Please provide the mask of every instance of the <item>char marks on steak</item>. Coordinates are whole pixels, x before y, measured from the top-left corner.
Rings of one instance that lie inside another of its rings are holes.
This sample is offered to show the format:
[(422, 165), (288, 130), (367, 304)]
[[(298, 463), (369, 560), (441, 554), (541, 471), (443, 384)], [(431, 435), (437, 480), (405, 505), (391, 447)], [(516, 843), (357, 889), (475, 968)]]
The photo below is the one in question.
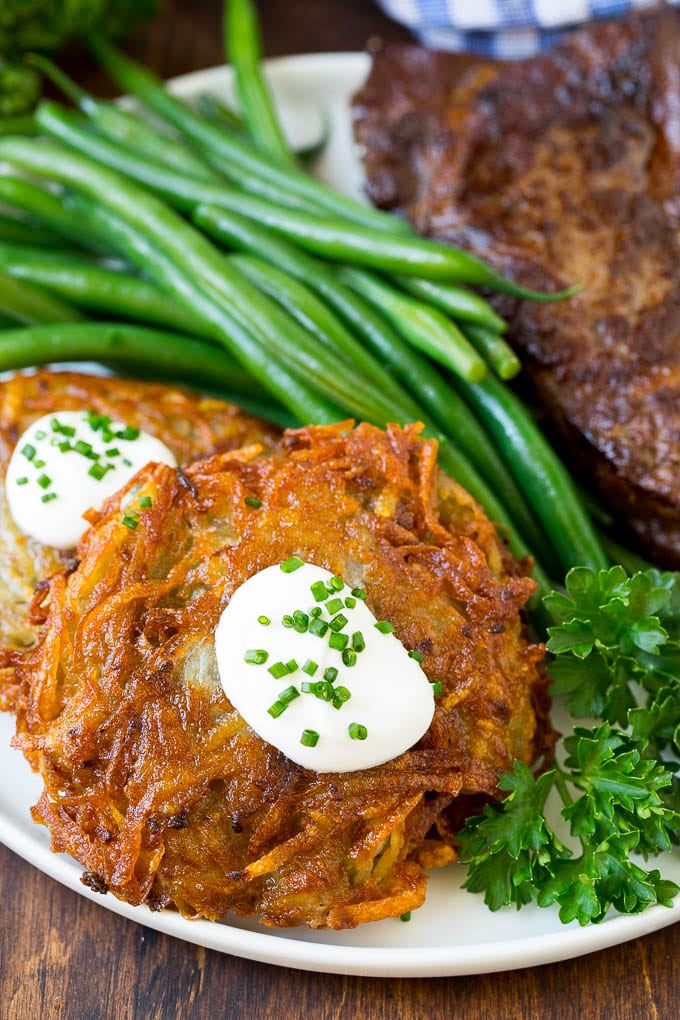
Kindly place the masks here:
[(584, 290), (570, 301), (543, 305), (502, 299), (497, 305), (510, 321), (509, 337), (522, 355), (541, 402), (546, 407), (581, 478), (593, 482), (615, 514), (630, 527), (643, 547), (663, 566), (680, 568), (680, 101), (680, 13), (667, 7), (576, 31), (547, 54), (511, 65), (412, 46), (390, 46), (376, 50), (369, 78), (354, 100), (355, 133), (364, 148), (368, 191), (375, 204), (403, 212), (420, 232), (476, 252), (526, 287), (553, 289), (582, 281)]

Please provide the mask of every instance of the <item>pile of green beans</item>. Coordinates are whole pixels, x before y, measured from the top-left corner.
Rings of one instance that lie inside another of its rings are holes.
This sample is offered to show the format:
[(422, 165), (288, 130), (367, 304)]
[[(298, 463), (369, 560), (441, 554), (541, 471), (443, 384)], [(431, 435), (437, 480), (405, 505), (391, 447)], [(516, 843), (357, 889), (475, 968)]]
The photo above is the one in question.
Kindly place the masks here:
[[(440, 464), (481, 502), (518, 557), (533, 555), (540, 589), (578, 563), (597, 569), (609, 561), (567, 473), (504, 381), (518, 372), (519, 362), (503, 337), (505, 323), (471, 286), (481, 285), (521, 297), (528, 293), (470, 254), (417, 238), (404, 222), (338, 194), (305, 173), (287, 147), (261, 74), (259, 38), (251, 0), (231, 0), (225, 28), (243, 120), (232, 129), (226, 119), (205, 118), (168, 94), (159, 81), (98, 38), (90, 44), (104, 66), (162, 122), (161, 127), (84, 93), (42, 57), (41, 66), (79, 108), (80, 113), (46, 102), (36, 112), (35, 125), (50, 137), (37, 143), (21, 135), (0, 137), (0, 158), (34, 178), (0, 177), (0, 200), (8, 211), (0, 225), (0, 311), (6, 322), (36, 323), (34, 329), (0, 331), (0, 370), (56, 360), (94, 359), (142, 374), (150, 373), (216, 389), (282, 423), (325, 423), (352, 417), (377, 423), (419, 421), (440, 443)], [(12, 305), (11, 287), (30, 288), (39, 296), (34, 317), (21, 317), (19, 297)], [(99, 324), (76, 321), (91, 313), (124, 321)]]

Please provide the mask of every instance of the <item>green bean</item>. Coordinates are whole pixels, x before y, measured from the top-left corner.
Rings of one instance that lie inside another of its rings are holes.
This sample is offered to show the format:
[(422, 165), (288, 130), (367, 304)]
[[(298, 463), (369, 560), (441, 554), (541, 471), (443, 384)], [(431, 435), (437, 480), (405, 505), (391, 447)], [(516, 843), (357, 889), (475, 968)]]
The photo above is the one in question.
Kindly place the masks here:
[(39, 133), (35, 120), (31, 114), (0, 117), (0, 135), (35, 135)]
[(479, 384), (469, 384), (457, 377), (452, 377), (453, 385), (485, 425), (514, 474), (516, 480), (529, 502), (536, 510), (559, 558), (564, 574), (573, 566), (584, 565), (598, 571), (608, 566), (608, 560), (589, 518), (580, 501), (571, 477), (515, 395), (494, 376), (490, 375)]
[[(64, 208), (60, 198), (29, 181), (7, 175), (0, 175), (0, 201), (37, 220), (39, 224), (55, 231), (63, 237), (96, 251), (102, 250), (92, 238), (91, 234), (79, 218)], [(14, 139), (8, 138), (4, 140), (9, 143)]]
[(599, 533), (600, 540), (612, 563), (621, 565), (630, 574), (640, 571), (644, 571), (653, 567), (652, 564), (629, 549), (623, 546), (606, 533), (600, 530)]
[(361, 293), (380, 310), (408, 343), (440, 364), (471, 382), (480, 381), (486, 374), (486, 364), (453, 322), (438, 311), (409, 296), (402, 294), (379, 277), (367, 272), (344, 267), (339, 273), (339, 277), (350, 286)]
[[(239, 166), (241, 172), (274, 186), (280, 194), (296, 195), (303, 201), (354, 222), (394, 233), (397, 228), (394, 217), (365, 206), (337, 192), (305, 173), (275, 163), (241, 138), (230, 134), (214, 124), (201, 118), (165, 90), (161, 81), (148, 71), (119, 52), (102, 36), (90, 36), (88, 42), (96, 57), (124, 89), (137, 96), (141, 102), (204, 148), (207, 156), (219, 160), (218, 168), (229, 174), (233, 165)], [(404, 223), (405, 232), (409, 229)]]
[(493, 309), (485, 299), (478, 294), (462, 286), (448, 285), (414, 277), (397, 275), (393, 279), (400, 287), (420, 299), (438, 308), (455, 320), (479, 324), (497, 332), (503, 332), (507, 327), (506, 323)]
[(231, 0), (226, 6), (224, 23), (225, 49), (234, 71), (236, 88), (247, 129), (256, 146), (284, 166), (295, 167), (295, 161), (292, 157), (275, 113), (268, 87), (261, 72), (261, 45), (257, 15), (250, 0)]
[(107, 269), (81, 257), (65, 255), (58, 251), (23, 249), (15, 245), (0, 243), (0, 260), (5, 272), (14, 278), (43, 287), (79, 307), (203, 337), (213, 333), (202, 320), (188, 312), (181, 306), (171, 300), (150, 283), (128, 273)]
[(189, 382), (204, 383), (257, 396), (262, 394), (262, 388), (220, 348), (192, 337), (135, 325), (113, 323), (64, 321), (5, 332), (0, 337), (0, 371), (13, 370), (52, 362), (97, 361), (113, 365), (137, 366), (150, 369), (163, 378), (185, 379)]
[(0, 312), (17, 322), (28, 325), (42, 323), (55, 323), (78, 320), (84, 318), (76, 309), (34, 285), (14, 279), (3, 270), (0, 270)]
[(181, 139), (161, 134), (147, 122), (141, 119), (133, 113), (114, 104), (99, 100), (82, 89), (48, 58), (42, 55), (32, 54), (29, 61), (52, 81), (88, 118), (98, 131), (133, 151), (155, 160), (181, 173), (186, 173), (197, 179), (215, 182), (221, 179), (205, 162), (194, 155)]
[[(228, 211), (202, 206), (195, 213), (194, 219), (206, 232), (233, 247), (252, 252), (304, 283), (318, 294), (371, 350), (376, 358), (390, 367), (446, 435), (453, 438), (479, 471), (487, 485), (478, 485), (470, 473), (464, 481), (455, 475), (483, 505), (493, 519), (511, 520), (533, 549), (544, 549), (546, 540), (508, 470), (475, 417), (434, 366), (407, 345), (366, 299), (343, 285), (328, 266), (269, 233), (246, 219)], [(489, 485), (501, 495), (507, 510), (502, 518), (498, 516), (497, 500), (489, 498)]]
[(521, 369), (521, 362), (513, 350), (499, 333), (479, 324), (471, 323), (461, 323), (461, 330), (478, 352), (495, 371), (499, 378), (506, 381), (516, 376)]
[(201, 115), (206, 119), (227, 127), (232, 130), (239, 132), (245, 131), (245, 127), (243, 122), (239, 116), (226, 103), (209, 93), (201, 93), (196, 100), (196, 107)]
[(0, 240), (4, 242), (15, 243), (34, 246), (51, 246), (58, 245), (61, 241), (60, 234), (47, 230), (27, 219), (20, 219), (0, 214)]
[(420, 413), (407, 394), (389, 374), (382, 375), (384, 368), (348, 331), (340, 320), (316, 295), (311, 289), (286, 272), (253, 255), (242, 254), (229, 256), (231, 262), (239, 268), (250, 281), (276, 300), (311, 333), (331, 350), (340, 352), (347, 363), (371, 378), (381, 377), (384, 382), (381, 388), (386, 396), (407, 411), (408, 417), (416, 421)]

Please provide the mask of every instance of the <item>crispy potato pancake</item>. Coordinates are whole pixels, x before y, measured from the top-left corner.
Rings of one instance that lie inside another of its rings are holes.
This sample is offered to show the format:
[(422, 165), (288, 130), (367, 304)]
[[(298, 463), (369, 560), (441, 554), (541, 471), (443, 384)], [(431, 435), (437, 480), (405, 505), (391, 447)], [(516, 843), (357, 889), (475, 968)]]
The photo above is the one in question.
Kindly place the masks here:
[[(437, 443), (420, 439), (417, 426), (385, 430), (348, 424), (288, 431), (279, 447), (264, 452), (259, 444), (199, 461), (182, 472), (152, 464), (106, 504), (78, 547), (79, 564), (59, 570), (33, 598), (33, 621), (45, 622), (35, 647), (15, 654), (20, 693), (16, 742), (46, 785), (33, 817), (50, 828), (53, 850), (67, 852), (84, 866), (86, 884), (132, 903), (176, 907), (184, 916), (220, 919), (228, 912), (260, 916), (268, 925), (342, 929), (415, 909), (425, 899), (425, 868), (447, 863), (456, 856), (445, 820), (439, 837), (435, 824), (457, 797), (494, 796), (498, 775), (517, 758), (532, 763), (546, 735), (534, 706), (543, 699), (542, 647), (527, 642), (519, 612), (534, 589), (473, 498), (436, 468)], [(249, 576), (293, 555), (326, 568), (368, 592), (368, 604), (379, 619), (390, 619), (406, 647), (420, 649), (427, 675), (444, 683), (431, 728), (414, 748), (383, 765), (353, 773), (321, 774), (300, 768), (257, 735), (232, 708), (219, 682), (213, 642), (214, 629), (231, 595)], [(133, 532), (120, 523), (131, 486), (153, 500)], [(249, 495), (262, 501), (258, 508), (244, 503)]]
[(205, 456), (255, 442), (271, 445), (277, 433), (262, 422), (246, 415), (233, 405), (166, 385), (66, 372), (62, 373), (42, 371), (30, 375), (20, 374), (0, 384), (0, 644), (26, 646), (34, 641), (35, 633), (27, 618), (27, 608), (36, 585), (44, 578), (70, 560), (73, 556), (44, 546), (20, 532), (9, 514), (4, 491), (5, 471), (18, 438), (31, 423), (51, 411), (91, 409), (143, 429), (165, 442), (172, 450), (181, 465)]

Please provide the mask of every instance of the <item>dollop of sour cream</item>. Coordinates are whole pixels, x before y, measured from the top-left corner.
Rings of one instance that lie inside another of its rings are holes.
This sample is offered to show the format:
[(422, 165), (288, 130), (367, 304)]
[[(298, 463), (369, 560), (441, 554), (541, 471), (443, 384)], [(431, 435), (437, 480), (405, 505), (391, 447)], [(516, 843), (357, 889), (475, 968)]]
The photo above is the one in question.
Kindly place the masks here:
[(295, 558), (259, 571), (237, 589), (222, 614), (215, 632), (215, 648), (220, 680), (228, 699), (253, 730), (299, 765), (318, 772), (354, 771), (379, 765), (403, 753), (427, 731), (434, 714), (434, 688), (421, 667), (418, 653), (409, 653), (395, 635), (389, 621), (378, 621), (365, 602), (365, 592), (350, 587), (326, 570)]
[(88, 526), (82, 515), (90, 508), (98, 509), (106, 499), (129, 481), (139, 469), (152, 461), (176, 467), (176, 460), (172, 452), (164, 443), (145, 432), (91, 411), (63, 410), (45, 415), (30, 426), (19, 439), (8, 465), (6, 480), (6, 493), (11, 516), (21, 531), (46, 545), (63, 550), (75, 547)]

